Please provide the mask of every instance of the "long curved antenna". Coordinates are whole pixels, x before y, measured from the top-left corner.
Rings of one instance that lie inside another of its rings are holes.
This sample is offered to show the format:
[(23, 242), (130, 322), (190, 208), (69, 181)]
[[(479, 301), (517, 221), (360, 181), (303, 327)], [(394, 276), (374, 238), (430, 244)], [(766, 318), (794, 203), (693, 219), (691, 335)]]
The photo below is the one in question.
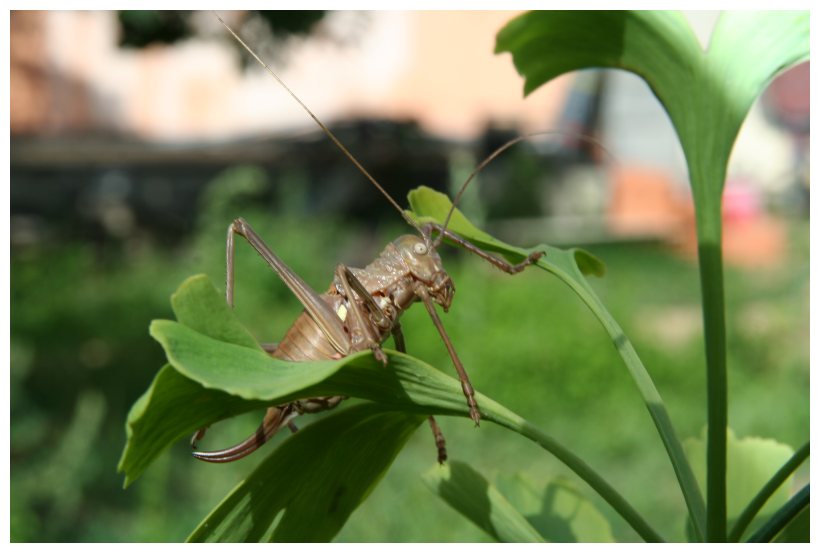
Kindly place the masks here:
[(272, 69), (260, 58), (216, 12), (212, 12), (220, 22), (260, 65), (262, 65), (319, 126), (325, 133), (344, 154), (360, 171), (387, 199), (400, 214), (405, 221), (420, 232), (420, 228), (405, 212), (399, 205), (341, 142), (318, 118), (300, 99)]
[(459, 189), (452, 201), (450, 210), (444, 220), (441, 228), (442, 232), (439, 233), (434, 243), (434, 247), (439, 247), (444, 235), (443, 231), (447, 229), (448, 225), (455, 210), (468, 185), (487, 165), (502, 153), (511, 147), (523, 141), (531, 139), (535, 137), (551, 135), (572, 136), (586, 142), (596, 145), (610, 157), (616, 159), (614, 155), (606, 148), (602, 142), (591, 136), (581, 133), (565, 130), (560, 131), (544, 131), (522, 135), (510, 140), (495, 150), (482, 161), (471, 173)]

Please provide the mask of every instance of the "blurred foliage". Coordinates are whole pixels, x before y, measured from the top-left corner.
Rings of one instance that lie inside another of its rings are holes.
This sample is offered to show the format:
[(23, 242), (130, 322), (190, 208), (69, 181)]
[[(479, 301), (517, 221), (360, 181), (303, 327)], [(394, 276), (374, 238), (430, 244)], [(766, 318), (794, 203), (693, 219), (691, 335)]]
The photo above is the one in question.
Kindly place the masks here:
[(154, 43), (169, 44), (190, 37), (193, 33), (189, 23), (190, 12), (150, 10), (124, 10), (117, 13), (120, 26), (120, 46), (142, 48)]
[[(198, 31), (195, 18), (201, 16), (198, 12), (165, 10), (123, 10), (118, 12), (118, 19), (120, 27), (119, 45), (125, 47), (143, 48), (153, 44), (170, 44), (197, 35)], [(301, 36), (309, 34), (317, 23), (323, 19), (327, 12), (320, 10), (301, 11), (297, 10), (288, 10), (268, 11), (251, 10), (243, 12), (242, 19), (243, 23), (252, 22), (261, 22), (267, 36), (261, 36), (255, 38), (281, 41), (293, 36)]]
[[(254, 191), (265, 185), (263, 170), (240, 166), (222, 174), (199, 201), (196, 233), (171, 248), (160, 238), (99, 244), (42, 242), (11, 250), (11, 541), (182, 541), (218, 501), (273, 450), (280, 437), (258, 454), (229, 465), (210, 465), (192, 460), (187, 443), (179, 443), (161, 457), (126, 493), (115, 468), (125, 440), (123, 424), (130, 406), (147, 387), (165, 355), (146, 330), (151, 319), (172, 318), (168, 298), (186, 276), (205, 271), (216, 284), (224, 281), (225, 230), (232, 219), (242, 214), (292, 268), (317, 289), (325, 288), (338, 261), (360, 266), (373, 258), (387, 241), (407, 229), (398, 223), (371, 231), (336, 219), (305, 216), (296, 203), (286, 206), (257, 198)], [(678, 521), (683, 540), (686, 515), (671, 468), (653, 428), (632, 381), (597, 321), (556, 279), (532, 271), (511, 278), (458, 251), (447, 249), (443, 258), (458, 288), (453, 307), (443, 321), (478, 391), (485, 391), (571, 446), (609, 479), (654, 523), (666, 528)], [(808, 222), (791, 222), (791, 249), (785, 265), (753, 271), (727, 268), (731, 425), (739, 435), (770, 435), (796, 448), (804, 443), (809, 423), (808, 321), (809, 259)], [(704, 424), (704, 374), (697, 266), (653, 245), (613, 244), (589, 248), (607, 263), (607, 276), (591, 283), (628, 334), (652, 374), (682, 437), (698, 436)], [(338, 535), (337, 541), (486, 541), (485, 534), (429, 493), (420, 476), (435, 462), (435, 448), (426, 428), (413, 435), (384, 480)], [(503, 473), (521, 472), (538, 483), (566, 476), (568, 471), (534, 445), (488, 424), (475, 429), (467, 419), (440, 419), (452, 455), (468, 462), (493, 482)], [(299, 303), (249, 248), (238, 247), (236, 313), (261, 341), (276, 341), (300, 311)], [(446, 350), (423, 310), (411, 309), (402, 320), (409, 353), (442, 368), (450, 366)], [(203, 447), (220, 447), (244, 437), (259, 424), (260, 412), (222, 423), (210, 430)], [(608, 518), (617, 540), (636, 539), (634, 534), (574, 476), (567, 477)], [(806, 467), (796, 475), (798, 485), (806, 481)]]

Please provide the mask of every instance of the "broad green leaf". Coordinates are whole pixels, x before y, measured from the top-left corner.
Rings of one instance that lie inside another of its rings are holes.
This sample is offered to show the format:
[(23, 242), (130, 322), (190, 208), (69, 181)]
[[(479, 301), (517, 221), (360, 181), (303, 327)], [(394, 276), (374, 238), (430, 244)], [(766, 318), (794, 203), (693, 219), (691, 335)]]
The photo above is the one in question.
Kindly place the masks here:
[[(159, 372), (149, 388), (133, 405), (126, 422), (126, 443), (117, 471), (125, 474), (125, 488), (137, 479), (153, 460), (175, 442), (201, 428), (223, 419), (263, 407), (266, 403), (245, 401), (220, 391), (207, 389), (166, 365)], [(192, 329), (212, 338), (243, 347), (258, 354), (264, 354), (252, 336), (240, 323), (206, 276), (198, 275), (186, 279), (172, 296), (172, 306), (178, 320)]]
[[(715, 28), (707, 53), (703, 50), (684, 17), (677, 12), (639, 11), (596, 11), (574, 12), (549, 11), (526, 13), (512, 20), (497, 34), (496, 53), (510, 52), (517, 71), (525, 78), (524, 92), (528, 94), (552, 79), (569, 71), (599, 67), (624, 69), (642, 77), (657, 96), (673, 121), (688, 159), (697, 151), (700, 155), (709, 153), (714, 161), (708, 169), (721, 178), (702, 182), (694, 177), (701, 171), (692, 171), (693, 185), (715, 187), (718, 198), (723, 186), (723, 175), (730, 150), (741, 124), (753, 102), (772, 78), (783, 69), (809, 58), (809, 12), (748, 12), (723, 14)], [(698, 163), (708, 163), (707, 158), (698, 157)]]
[[(583, 275), (581, 268), (586, 266), (591, 274), (603, 274), (603, 264), (593, 256), (581, 250), (562, 250), (544, 245), (528, 249), (514, 247), (492, 237), (473, 226), (457, 208), (453, 213), (450, 229), (476, 244), (508, 256), (514, 260), (521, 260), (533, 251), (545, 251), (546, 255), (539, 259), (536, 266), (554, 275), (570, 287), (595, 315), (608, 334), (643, 397), (650, 414), (668, 453), (691, 514), (699, 524), (698, 535), (701, 536), (705, 517), (705, 506), (690, 466), (670, 419), (662, 399), (649, 374), (626, 335), (605, 307)], [(420, 187), (410, 192), (408, 197), (413, 211), (410, 215), (421, 222), (431, 221), (442, 224), (452, 204), (447, 196), (426, 187)]]
[(224, 499), (194, 531), (187, 540), (193, 542), (318, 542), (332, 540), (352, 513), (366, 498), (381, 479), (408, 438), (424, 419), (420, 416), (390, 411), (375, 404), (364, 404), (336, 412), (294, 434), (284, 442)]
[(749, 524), (753, 522), (760, 510), (778, 489), (787, 479), (792, 477), (797, 468), (809, 457), (810, 449), (810, 442), (806, 442), (803, 446), (796, 451), (788, 461), (781, 466), (778, 470), (757, 493), (752, 501), (747, 504), (740, 515), (734, 522), (728, 537), (729, 542), (738, 542), (746, 532)]
[(172, 444), (190, 435), (198, 429), (230, 417), (267, 406), (267, 402), (247, 401), (218, 390), (207, 389), (176, 371), (169, 365), (165, 365), (156, 376), (149, 389), (134, 405), (129, 413), (126, 424), (127, 441), (117, 471), (125, 474), (124, 488), (134, 482), (156, 458)]
[[(459, 381), (410, 356), (388, 351), (391, 363), (385, 368), (368, 351), (356, 354), (339, 361), (298, 364), (305, 374), (292, 371), (292, 364), (271, 358), (252, 348), (219, 341), (179, 324), (166, 321), (153, 326), (153, 333), (163, 343), (172, 366), (161, 371), (148, 393), (136, 403), (129, 418), (129, 438), (120, 468), (126, 471), (128, 482), (132, 482), (160, 452), (189, 432), (222, 417), (272, 404), (281, 404), (298, 398), (333, 395), (341, 395), (371, 400), (388, 409), (419, 414), (443, 414), (468, 416), (469, 412)], [(477, 392), (476, 397), (484, 420), (506, 427), (539, 444), (575, 472), (597, 492), (647, 541), (661, 541), (660, 537), (619, 493), (581, 459), (552, 438), (508, 409)], [(218, 294), (212, 285), (204, 285), (199, 277), (184, 282), (176, 297), (188, 297), (191, 302), (213, 303)], [(242, 361), (241, 387), (223, 374), (223, 367), (232, 365), (232, 356), (240, 356)], [(207, 410), (178, 408), (173, 398), (200, 397)], [(219, 328), (225, 321), (200, 322), (203, 328)], [(267, 380), (280, 377), (282, 389), (273, 389)], [(204, 312), (203, 317), (223, 317), (227, 314)], [(245, 399), (227, 393), (221, 386), (244, 395)], [(305, 388), (298, 390), (295, 382), (306, 384)], [(215, 403), (226, 402), (223, 410)]]
[[(363, 352), (336, 362), (316, 365), (327, 365), (337, 368), (325, 380), (296, 392), (282, 393), (272, 390), (261, 377), (258, 393), (251, 388), (244, 389), (247, 398), (254, 397), (272, 404), (280, 404), (302, 397), (341, 395), (369, 400), (391, 408), (419, 414), (438, 414), (468, 416), (469, 412), (459, 381), (410, 356), (387, 350), (391, 362), (386, 368), (376, 361), (369, 352)], [(660, 537), (648, 526), (634, 510), (606, 481), (579, 458), (549, 436), (541, 432), (519, 416), (482, 394), (475, 394), (483, 420), (496, 423), (517, 432), (539, 444), (567, 465), (599, 493), (648, 541), (660, 541)], [(196, 333), (181, 333), (177, 349), (169, 349), (169, 359), (187, 375), (209, 388), (223, 379), (213, 371), (207, 351), (184, 343), (186, 336), (190, 338)], [(252, 382), (255, 375), (268, 375), (272, 368), (288, 365), (274, 359), (265, 359), (265, 365), (247, 364), (248, 374), (244, 380), (245, 384)]]
[(615, 541), (609, 522), (592, 503), (585, 498), (568, 479), (558, 477), (540, 485), (535, 484), (522, 474), (500, 476), (497, 480), (497, 488), (547, 541), (559, 543), (577, 542), (592, 543), (606, 543)]
[[(525, 77), (525, 93), (530, 93), (544, 83), (567, 71), (596, 67), (616, 68), (631, 71), (644, 79), (663, 105), (674, 125), (686, 157), (695, 205), (703, 302), (708, 389), (709, 455), (709, 512), (706, 538), (718, 542), (726, 538), (726, 469), (727, 387), (721, 232), (721, 200), (731, 148), (750, 107), (776, 73), (809, 58), (809, 12), (748, 12), (722, 15), (714, 31), (707, 51), (702, 50), (682, 15), (676, 13), (644, 11), (587, 11), (583, 12), (531, 12), (513, 19), (497, 36), (496, 52), (511, 52), (516, 69)], [(690, 477), (675, 468), (698, 534), (703, 535), (702, 501), (693, 495)], [(677, 457), (679, 452), (670, 451), (670, 456)]]
[(543, 538), (517, 510), (511, 505), (507, 499), (480, 474), (467, 464), (459, 461), (451, 461), (446, 464), (436, 466), (424, 475), (424, 481), (431, 490), (436, 493), (447, 503), (499, 542), (544, 542)]
[[(728, 429), (727, 434), (728, 471), (727, 476), (727, 513), (730, 520), (737, 518), (746, 506), (769, 480), (792, 456), (794, 451), (790, 446), (768, 439), (749, 437), (738, 439), (732, 431)], [(705, 488), (706, 480), (706, 440), (705, 435), (700, 438), (686, 440), (685, 447), (700, 485)], [(790, 475), (772, 495), (759, 512), (758, 521), (770, 515), (788, 501), (793, 480)]]
[(508, 52), (513, 53), (513, 61), (518, 72), (525, 77), (525, 94), (529, 94), (545, 83), (566, 72), (592, 67), (619, 67), (635, 72), (648, 80), (653, 88), (665, 91), (677, 74), (692, 70), (687, 61), (696, 56), (700, 48), (695, 37), (681, 15), (675, 12), (629, 11), (589, 12), (536, 11), (524, 14), (510, 21), (497, 35), (495, 53)]
[(214, 339), (261, 351), (263, 351), (254, 338), (238, 320), (233, 311), (227, 304), (225, 298), (218, 293), (206, 275), (195, 275), (185, 280), (171, 297), (172, 307), (178, 321), (191, 329)]
[(340, 362), (289, 362), (275, 359), (260, 349), (242, 346), (212, 338), (174, 321), (156, 320), (151, 323), (150, 333), (163, 347), (171, 364), (181, 373), (206, 387), (221, 390), (246, 399), (266, 399), (287, 396), (304, 389), (325, 379), (340, 367)]

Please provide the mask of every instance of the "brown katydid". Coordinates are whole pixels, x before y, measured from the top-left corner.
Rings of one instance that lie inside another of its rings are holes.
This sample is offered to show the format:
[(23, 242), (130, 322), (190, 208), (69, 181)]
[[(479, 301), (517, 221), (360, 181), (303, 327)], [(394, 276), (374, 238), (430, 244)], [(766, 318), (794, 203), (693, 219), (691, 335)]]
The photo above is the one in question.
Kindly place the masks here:
[[(289, 88), (221, 18), (214, 14), (234, 37), (286, 90), (362, 173), (387, 199), (419, 234), (401, 236), (387, 245), (377, 259), (362, 269), (338, 265), (329, 289), (323, 294), (316, 293), (272, 251), (244, 219), (238, 218), (228, 227), (226, 297), (228, 305), (233, 306), (234, 284), (234, 235), (243, 236), (298, 298), (305, 309), (277, 345), (264, 348), (275, 358), (292, 361), (336, 359), (370, 349), (381, 363), (388, 364), (388, 358), (380, 346), (391, 335), (399, 352), (407, 351), (399, 320), (403, 312), (416, 302), (423, 304), (442, 339), (458, 374), (469, 409), (470, 417), (478, 427), (481, 416), (469, 378), (438, 316), (434, 304), (438, 304), (447, 312), (456, 289), (436, 250), (444, 237), (510, 274), (518, 273), (541, 257), (544, 252), (535, 252), (516, 265), (489, 254), (449, 230), (447, 226), (462, 192), (477, 173), (501, 152), (526, 137), (515, 138), (497, 150), (476, 168), (460, 189), (443, 224), (428, 223), (420, 225), (407, 215), (396, 202), (335, 136)], [(302, 399), (269, 408), (258, 430), (241, 443), (222, 450), (193, 453), (194, 457), (208, 462), (227, 462), (239, 459), (255, 451), (285, 425), (295, 430), (291, 419), (301, 414), (320, 412), (334, 407), (345, 399), (343, 395)], [(435, 438), (440, 464), (446, 460), (446, 448), (443, 436), (434, 418), (430, 415), (429, 422)], [(192, 438), (193, 448), (203, 436), (206, 429), (201, 429)]]

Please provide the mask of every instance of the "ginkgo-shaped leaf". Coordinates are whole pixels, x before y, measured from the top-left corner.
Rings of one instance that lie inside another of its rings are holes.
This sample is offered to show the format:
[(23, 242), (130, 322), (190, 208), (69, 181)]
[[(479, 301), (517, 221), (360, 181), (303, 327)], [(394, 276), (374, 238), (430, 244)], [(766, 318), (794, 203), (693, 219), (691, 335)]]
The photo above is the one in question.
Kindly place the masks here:
[(189, 537), (189, 541), (248, 542), (312, 542), (329, 541), (337, 534), (351, 514), (379, 482), (406, 441), (424, 419), (417, 415), (390, 411), (379, 405), (365, 404), (338, 411), (294, 434), (285, 441), (227, 496), (200, 524)]
[(709, 471), (707, 490), (709, 508), (708, 521), (705, 525), (702, 503), (676, 443), (666, 441), (698, 536), (719, 542), (726, 538), (726, 459), (727, 397), (725, 315), (722, 268), (721, 199), (731, 151), (742, 123), (756, 98), (779, 72), (809, 58), (809, 12), (750, 12), (722, 14), (704, 51), (681, 13), (648, 11), (600, 11), (566, 12), (529, 12), (512, 20), (497, 35), (496, 52), (511, 52), (516, 69), (525, 77), (525, 94), (567, 71), (589, 68), (616, 68), (633, 72), (645, 80), (670, 117), (685, 153), (695, 206), (704, 315), (708, 391)]

